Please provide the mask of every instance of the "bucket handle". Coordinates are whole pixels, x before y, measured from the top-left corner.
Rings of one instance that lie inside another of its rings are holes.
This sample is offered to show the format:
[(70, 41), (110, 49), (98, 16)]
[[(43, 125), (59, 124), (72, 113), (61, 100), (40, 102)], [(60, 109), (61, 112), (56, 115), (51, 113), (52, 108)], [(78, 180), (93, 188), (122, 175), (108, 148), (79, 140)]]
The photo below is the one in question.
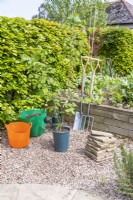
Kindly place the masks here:
[(8, 125), (9, 124), (5, 124), (6, 130)]
[(29, 123), (32, 128), (32, 122), (29, 122)]

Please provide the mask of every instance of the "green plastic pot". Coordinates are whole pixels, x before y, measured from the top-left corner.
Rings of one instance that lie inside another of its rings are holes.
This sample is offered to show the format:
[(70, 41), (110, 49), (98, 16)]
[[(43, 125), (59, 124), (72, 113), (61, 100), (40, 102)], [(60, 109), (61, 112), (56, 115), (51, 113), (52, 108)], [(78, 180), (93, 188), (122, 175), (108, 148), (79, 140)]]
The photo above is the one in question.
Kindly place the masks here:
[(31, 122), (32, 123), (32, 127), (30, 131), (30, 136), (32, 137), (36, 137), (44, 134), (45, 133), (46, 125), (45, 120), (47, 115), (47, 111), (45, 110), (35, 109), (33, 110), (25, 110), (20, 113), (20, 120), (23, 122), (29, 122), (27, 123)]

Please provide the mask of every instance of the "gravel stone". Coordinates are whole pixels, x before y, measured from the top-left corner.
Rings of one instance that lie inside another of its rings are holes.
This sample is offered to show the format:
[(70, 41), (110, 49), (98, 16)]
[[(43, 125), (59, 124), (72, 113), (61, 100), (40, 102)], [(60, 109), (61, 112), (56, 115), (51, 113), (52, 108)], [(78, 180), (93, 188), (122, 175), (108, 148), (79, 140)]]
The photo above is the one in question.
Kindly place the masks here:
[[(85, 147), (87, 140), (88, 132), (80, 133), (81, 132), (71, 130), (70, 138), (69, 151), (62, 153), (54, 151), (53, 135), (51, 131), (47, 130), (45, 134), (41, 136), (30, 139), (30, 143), (28, 147), (20, 149), (11, 148), (8, 143), (7, 134), (5, 130), (0, 130), (2, 138), (2, 142), (1, 146), (2, 150), (1, 161), (1, 183), (4, 184), (27, 184), (25, 183), (32, 184), (34, 183), (39, 184), (55, 184), (63, 186), (68, 186), (74, 189), (80, 189), (85, 190), (96, 195), (102, 195), (109, 200), (130, 200), (130, 198), (121, 195), (116, 192), (117, 187), (115, 181), (115, 176), (113, 168), (113, 159), (99, 163), (94, 162), (92, 159), (88, 158), (85, 154)], [(125, 139), (117, 138), (118, 146), (123, 140), (127, 147), (133, 148), (133, 141), (129, 139)], [(117, 148), (118, 155), (120, 153), (119, 146)]]

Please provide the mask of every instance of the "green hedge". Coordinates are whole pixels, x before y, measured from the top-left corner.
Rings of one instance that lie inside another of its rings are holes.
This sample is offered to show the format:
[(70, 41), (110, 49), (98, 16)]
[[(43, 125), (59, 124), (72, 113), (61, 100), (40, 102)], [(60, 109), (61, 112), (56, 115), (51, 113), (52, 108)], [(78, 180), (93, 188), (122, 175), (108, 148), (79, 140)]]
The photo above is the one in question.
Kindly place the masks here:
[(88, 47), (87, 40), (84, 34), (78, 29), (73, 29), (66, 26), (62, 26), (57, 23), (44, 20), (45, 19), (37, 20), (39, 19), (34, 19), (30, 21), (27, 21), (22, 18), (14, 18), (0, 17), (0, 89), (0, 124), (16, 120), (18, 116), (19, 111), (24, 109), (41, 108), (43, 107), (45, 102), (49, 101), (52, 93), (56, 93), (59, 88), (64, 88), (68, 87), (68, 81), (71, 88), (73, 87), (73, 83), (76, 77), (79, 72), (80, 64), (80, 56), (88, 54)]
[(100, 38), (101, 42), (100, 51), (100, 56), (103, 56), (107, 58), (111, 58), (113, 62), (113, 65), (117, 73), (121, 75), (125, 75), (130, 74), (131, 71), (133, 71), (133, 31), (129, 29), (125, 28), (118, 28), (120, 27), (114, 28), (109, 28), (111, 27), (103, 29), (100, 33)]

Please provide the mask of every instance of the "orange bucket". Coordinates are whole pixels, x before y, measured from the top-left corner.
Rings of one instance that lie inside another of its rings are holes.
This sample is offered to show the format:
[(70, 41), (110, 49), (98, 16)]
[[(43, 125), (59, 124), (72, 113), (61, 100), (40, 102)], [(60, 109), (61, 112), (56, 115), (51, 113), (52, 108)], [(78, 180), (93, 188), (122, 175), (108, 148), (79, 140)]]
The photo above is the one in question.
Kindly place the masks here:
[(10, 146), (14, 148), (21, 148), (25, 147), (29, 144), (30, 140), (30, 135), (31, 123), (19, 122), (13, 122), (15, 123), (5, 124), (6, 130), (7, 128), (8, 139)]

